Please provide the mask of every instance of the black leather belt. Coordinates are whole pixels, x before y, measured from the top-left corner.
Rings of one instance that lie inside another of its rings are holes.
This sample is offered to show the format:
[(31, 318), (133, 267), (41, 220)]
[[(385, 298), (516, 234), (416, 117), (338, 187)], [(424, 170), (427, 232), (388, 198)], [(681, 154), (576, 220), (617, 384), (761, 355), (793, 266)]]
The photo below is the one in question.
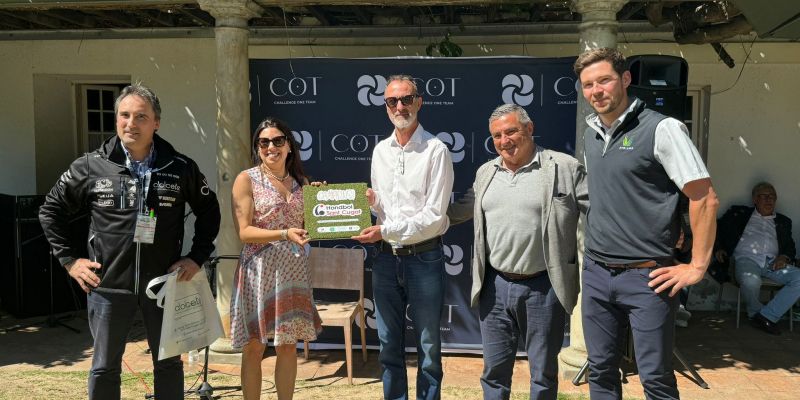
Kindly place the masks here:
[(532, 279), (544, 274), (546, 271), (540, 271), (536, 273), (532, 274), (519, 274), (511, 273), (500, 271), (495, 269), (495, 271), (506, 279), (510, 281), (520, 281), (525, 280)]
[(675, 265), (674, 259), (670, 258), (656, 258), (649, 260), (640, 262), (628, 263), (608, 263), (598, 262), (596, 263), (606, 268), (623, 269), (646, 268), (651, 268), (659, 266), (668, 266)]
[(382, 240), (378, 245), (379, 250), (383, 253), (391, 254), (397, 256), (403, 256), (414, 255), (436, 249), (441, 246), (441, 236), (437, 236), (437, 237), (417, 243), (409, 245), (404, 245), (400, 247), (392, 247), (392, 245)]

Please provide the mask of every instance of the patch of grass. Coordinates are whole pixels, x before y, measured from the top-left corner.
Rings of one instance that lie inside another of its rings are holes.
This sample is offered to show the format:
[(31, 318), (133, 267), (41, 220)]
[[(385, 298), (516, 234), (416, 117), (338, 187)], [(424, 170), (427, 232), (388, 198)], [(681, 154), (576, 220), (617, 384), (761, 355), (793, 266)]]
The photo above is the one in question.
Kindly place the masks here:
[[(87, 399), (87, 382), (88, 372), (83, 371), (77, 372), (37, 370), (23, 370), (19, 371), (3, 371), (4, 384), (0, 388), (0, 400)], [(364, 400), (382, 398), (382, 387), (379, 380), (353, 386), (340, 383), (332, 384), (330, 380), (302, 380), (297, 382), (296, 392), (294, 398), (300, 400), (334, 399), (339, 400), (355, 399)], [(141, 400), (147, 392), (153, 389), (153, 373), (142, 373), (137, 375), (123, 372), (121, 389), (122, 399)], [(443, 387), (442, 400), (461, 400), (482, 399), (482, 393), (479, 388)], [(214, 386), (239, 385), (239, 376), (219, 373), (211, 373), (208, 381)], [(270, 377), (265, 370), (265, 379), (262, 385), (262, 399), (276, 399), (275, 389)], [(199, 383), (198, 374), (186, 374), (185, 379), (185, 387), (197, 387)], [(241, 398), (241, 392), (231, 392), (215, 391), (214, 395), (223, 395), (223, 399), (234, 399)], [(588, 396), (559, 394), (558, 400), (587, 400)], [(511, 400), (522, 400), (528, 398), (528, 392), (514, 392)], [(408, 392), (415, 393), (413, 386)], [(187, 395), (187, 399), (198, 397)]]

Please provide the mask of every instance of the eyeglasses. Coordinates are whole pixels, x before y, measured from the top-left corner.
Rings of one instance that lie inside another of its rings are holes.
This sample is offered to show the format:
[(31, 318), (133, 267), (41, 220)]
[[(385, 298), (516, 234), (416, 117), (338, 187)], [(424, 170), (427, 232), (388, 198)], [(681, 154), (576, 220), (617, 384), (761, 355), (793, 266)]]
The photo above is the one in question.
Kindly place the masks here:
[(761, 194), (757, 194), (757, 197), (764, 200), (775, 200), (777, 199), (777, 195), (776, 194), (768, 193), (759, 193)]
[(406, 96), (398, 97), (389, 97), (385, 98), (385, 102), (387, 106), (393, 108), (397, 106), (398, 100), (405, 106), (410, 106), (419, 95), (417, 94), (411, 94)]
[(269, 138), (259, 138), (257, 143), (259, 147), (264, 149), (268, 148), (271, 142), (275, 147), (281, 147), (285, 145), (287, 141), (287, 136), (279, 136), (271, 139)]

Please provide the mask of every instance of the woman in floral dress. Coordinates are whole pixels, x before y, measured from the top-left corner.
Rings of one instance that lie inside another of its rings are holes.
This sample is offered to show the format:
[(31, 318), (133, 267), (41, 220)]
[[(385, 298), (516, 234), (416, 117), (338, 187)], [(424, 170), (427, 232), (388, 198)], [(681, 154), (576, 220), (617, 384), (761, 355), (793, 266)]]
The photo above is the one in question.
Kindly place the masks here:
[(261, 363), (266, 344), (272, 337), (276, 350), (275, 382), (278, 399), (292, 399), (297, 369), (296, 343), (301, 340), (314, 340), (321, 329), (321, 322), (313, 303), (307, 259), (304, 246), (308, 241), (307, 233), (303, 228), (303, 200), (302, 185), (308, 181), (303, 173), (297, 146), (289, 129), (283, 121), (268, 117), (256, 128), (252, 146), (254, 167), (240, 173), (234, 182), (232, 194), (232, 205), (237, 232), (244, 245), (235, 275), (231, 303), (231, 325), (232, 347), (242, 349), (241, 379), (245, 399), (260, 399), (262, 377)]

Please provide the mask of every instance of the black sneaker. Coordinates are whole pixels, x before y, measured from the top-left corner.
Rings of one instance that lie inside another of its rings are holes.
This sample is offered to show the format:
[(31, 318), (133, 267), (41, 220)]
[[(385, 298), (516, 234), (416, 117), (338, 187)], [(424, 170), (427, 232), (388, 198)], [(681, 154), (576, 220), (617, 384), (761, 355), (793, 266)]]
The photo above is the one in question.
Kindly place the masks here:
[(780, 335), (781, 332), (776, 323), (769, 320), (760, 313), (756, 313), (750, 320), (753, 326), (773, 335)]

